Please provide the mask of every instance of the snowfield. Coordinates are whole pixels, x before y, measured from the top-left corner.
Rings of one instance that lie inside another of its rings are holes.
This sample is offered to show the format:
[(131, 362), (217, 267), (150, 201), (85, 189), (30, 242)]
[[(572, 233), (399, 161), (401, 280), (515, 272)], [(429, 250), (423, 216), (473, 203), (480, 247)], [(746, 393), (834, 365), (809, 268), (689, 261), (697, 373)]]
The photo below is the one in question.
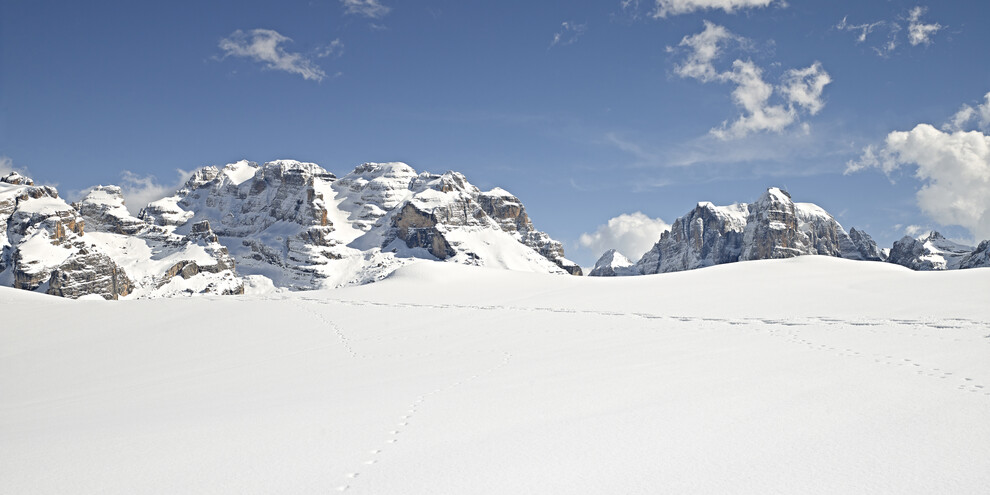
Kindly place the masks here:
[(990, 269), (919, 273), (890, 264), (807, 256), (788, 260), (743, 262), (686, 272), (627, 278), (588, 278), (512, 272), (423, 261), (406, 266), (381, 283), (338, 290), (243, 296), (121, 301), (68, 300), (4, 288), (0, 290), (0, 493), (323, 493), (412, 494), (623, 493), (986, 493), (990, 478)]

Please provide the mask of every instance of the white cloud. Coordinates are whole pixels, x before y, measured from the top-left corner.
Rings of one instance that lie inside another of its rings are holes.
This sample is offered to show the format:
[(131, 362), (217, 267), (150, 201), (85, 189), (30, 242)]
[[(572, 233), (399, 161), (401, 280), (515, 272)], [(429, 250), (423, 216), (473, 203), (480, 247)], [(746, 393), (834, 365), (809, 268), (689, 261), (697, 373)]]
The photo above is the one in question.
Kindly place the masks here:
[(925, 24), (920, 21), (921, 16), (925, 13), (927, 9), (920, 6), (915, 6), (909, 13), (908, 19), (909, 23), (908, 28), (908, 38), (911, 45), (914, 46), (921, 44), (927, 45), (931, 43), (931, 37), (943, 27), (939, 23), (929, 24)]
[(975, 122), (978, 128), (986, 131), (990, 131), (990, 92), (985, 95), (985, 101), (975, 107), (965, 104), (960, 109), (946, 124), (943, 124), (942, 129), (946, 131), (954, 131), (967, 129), (971, 123)]
[(586, 24), (578, 24), (572, 21), (565, 21), (561, 23), (561, 30), (555, 33), (554, 34), (550, 46), (551, 47), (559, 45), (564, 46), (575, 43), (579, 38), (579, 37), (585, 33), (587, 26)]
[(176, 170), (177, 177), (175, 182), (170, 184), (160, 184), (153, 175), (141, 176), (126, 170), (121, 173), (121, 181), (120, 185), (128, 211), (135, 215), (149, 203), (173, 194), (184, 185), (191, 176), (191, 172)]
[(379, 19), (385, 16), (391, 11), (390, 7), (383, 5), (377, 0), (340, 0), (344, 8), (344, 13), (350, 15), (358, 15), (374, 19)]
[(288, 52), (279, 45), (293, 40), (275, 31), (267, 29), (255, 29), (246, 33), (241, 30), (237, 30), (227, 37), (220, 40), (219, 47), (224, 52), (223, 59), (231, 56), (248, 58), (257, 62), (264, 63), (266, 68), (300, 75), (307, 80), (323, 81), (327, 74), (311, 60), (299, 53)]
[(823, 68), (820, 62), (816, 62), (805, 69), (791, 69), (786, 72), (783, 79), (782, 91), (788, 101), (805, 109), (812, 115), (817, 114), (824, 106), (822, 95), (825, 86), (829, 84), (832, 80), (830, 76)]
[[(714, 81), (735, 83), (736, 87), (732, 93), (733, 102), (744, 111), (733, 123), (726, 122), (710, 131), (722, 140), (743, 137), (751, 133), (764, 131), (781, 132), (799, 121), (802, 112), (815, 115), (824, 107), (823, 92), (825, 86), (831, 82), (831, 78), (818, 61), (805, 69), (790, 69), (784, 73), (781, 85), (776, 86), (763, 80), (763, 69), (751, 61), (736, 59), (729, 70), (721, 71), (714, 65), (722, 54), (725, 43), (733, 42), (745, 47), (750, 43), (747, 39), (734, 35), (724, 27), (705, 21), (705, 29), (697, 34), (684, 37), (677, 47), (688, 49), (687, 57), (682, 63), (675, 65), (675, 73), (681, 77), (693, 78), (705, 83)], [(775, 94), (779, 94), (778, 103), (770, 102)], [(676, 49), (668, 48), (671, 52)]]
[[(728, 41), (733, 41), (744, 44), (748, 44), (748, 40), (733, 34), (724, 27), (705, 20), (704, 22), (705, 28), (702, 32), (684, 37), (678, 46), (689, 48), (688, 57), (682, 63), (675, 66), (675, 73), (682, 77), (698, 79), (704, 83), (718, 79), (722, 76), (715, 68), (713, 62), (722, 54), (722, 46)], [(673, 48), (668, 47), (668, 52), (673, 52)]]
[(969, 230), (976, 239), (990, 239), (990, 136), (978, 131), (942, 131), (929, 124), (920, 124), (910, 131), (897, 131), (889, 133), (882, 148), (878, 150), (872, 147), (867, 148), (859, 160), (849, 162), (846, 173), (873, 167), (881, 169), (888, 174), (904, 166), (915, 166), (914, 176), (923, 183), (916, 196), (917, 203), (921, 210), (932, 219), (944, 225), (959, 225)]
[(904, 234), (908, 236), (915, 237), (918, 233), (923, 231), (924, 227), (917, 225), (909, 225), (904, 228)]
[(600, 225), (594, 233), (582, 233), (579, 239), (580, 246), (588, 249), (597, 256), (609, 249), (615, 249), (631, 260), (636, 261), (658, 241), (662, 232), (669, 229), (670, 225), (658, 218), (652, 218), (641, 212), (637, 212), (630, 214), (622, 214), (609, 220), (606, 225)]
[[(720, 9), (728, 13), (732, 13), (739, 9), (760, 8), (767, 7), (775, 2), (781, 5), (786, 5), (785, 1), (769, 0), (655, 0), (653, 8), (649, 11), (648, 15), (653, 18), (664, 18), (670, 15), (686, 14), (698, 11)], [(625, 11), (632, 11), (634, 16), (638, 16), (640, 0), (620, 0), (620, 6)]]

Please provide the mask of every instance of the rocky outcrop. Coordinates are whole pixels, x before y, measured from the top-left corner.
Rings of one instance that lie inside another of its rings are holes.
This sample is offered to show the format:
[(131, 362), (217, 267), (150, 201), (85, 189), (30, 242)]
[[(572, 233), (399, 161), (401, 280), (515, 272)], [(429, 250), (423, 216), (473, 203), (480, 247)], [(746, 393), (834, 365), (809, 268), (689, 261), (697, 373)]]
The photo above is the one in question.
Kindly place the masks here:
[(854, 260), (873, 261), (886, 261), (887, 257), (887, 253), (880, 249), (869, 234), (857, 229), (851, 228), (848, 234), (848, 243), (843, 242), (841, 246), (842, 252), (841, 257)]
[(965, 269), (986, 267), (990, 267), (990, 240), (985, 240), (980, 243), (978, 247), (960, 260), (959, 269)]
[(396, 232), (396, 237), (405, 242), (409, 248), (424, 248), (432, 255), (440, 260), (444, 260), (457, 254), (437, 228), (438, 221), (434, 215), (420, 210), (415, 204), (406, 203), (393, 218), (392, 225)]
[(121, 268), (110, 257), (105, 254), (82, 249), (78, 254), (68, 259), (51, 272), (48, 285), (47, 294), (74, 299), (87, 295), (96, 294), (108, 300), (115, 300), (122, 296), (127, 296), (132, 290), (132, 283)]
[(962, 261), (974, 251), (973, 247), (964, 245), (950, 241), (937, 232), (932, 232), (924, 236), (917, 238), (906, 236), (895, 242), (891, 250), (887, 261), (907, 267), (914, 270), (929, 271), (958, 269), (962, 266)]

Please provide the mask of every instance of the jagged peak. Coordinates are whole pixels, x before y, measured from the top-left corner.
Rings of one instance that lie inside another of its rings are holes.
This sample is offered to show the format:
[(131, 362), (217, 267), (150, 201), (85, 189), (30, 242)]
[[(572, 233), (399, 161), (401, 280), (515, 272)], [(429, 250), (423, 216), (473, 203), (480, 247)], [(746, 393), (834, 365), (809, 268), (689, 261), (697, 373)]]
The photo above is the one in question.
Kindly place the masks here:
[(763, 195), (757, 200), (757, 204), (762, 204), (770, 202), (773, 203), (793, 203), (791, 196), (788, 192), (778, 187), (769, 187)]
[(633, 265), (633, 262), (615, 249), (609, 249), (600, 257), (595, 266), (596, 269), (608, 266), (615, 267), (624, 267)]
[(84, 203), (117, 204), (124, 205), (124, 196), (122, 190), (119, 186), (111, 185), (97, 185), (90, 189), (80, 202)]

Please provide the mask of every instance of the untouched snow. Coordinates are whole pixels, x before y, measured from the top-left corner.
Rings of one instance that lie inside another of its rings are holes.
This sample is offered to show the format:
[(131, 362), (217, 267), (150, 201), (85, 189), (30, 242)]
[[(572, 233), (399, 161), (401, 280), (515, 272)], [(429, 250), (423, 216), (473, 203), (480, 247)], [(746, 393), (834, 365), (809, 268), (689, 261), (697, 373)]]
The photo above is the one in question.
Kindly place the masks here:
[(990, 269), (918, 273), (895, 265), (808, 256), (795, 259), (736, 263), (687, 272), (628, 278), (585, 278), (511, 272), (425, 261), (406, 266), (381, 283), (339, 290), (254, 296), (126, 301), (73, 301), (0, 288), (5, 317), (0, 339), (0, 493), (319, 493), (428, 494), (499, 493), (983, 493), (990, 484), (990, 323)]

